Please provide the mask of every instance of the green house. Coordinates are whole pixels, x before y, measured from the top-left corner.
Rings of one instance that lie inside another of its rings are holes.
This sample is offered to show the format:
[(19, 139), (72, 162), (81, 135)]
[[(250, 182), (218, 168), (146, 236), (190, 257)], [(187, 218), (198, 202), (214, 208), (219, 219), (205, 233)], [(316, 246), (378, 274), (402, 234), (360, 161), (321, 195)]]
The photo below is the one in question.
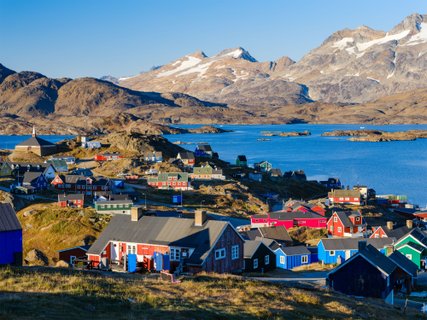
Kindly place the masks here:
[(425, 269), (426, 265), (427, 251), (427, 236), (422, 233), (419, 229), (415, 228), (408, 233), (397, 241), (395, 245), (395, 249), (404, 255), (410, 260), (417, 265), (419, 269)]
[(98, 214), (129, 214), (130, 216), (132, 205), (133, 207), (133, 201), (131, 200), (106, 200), (108, 201), (103, 200), (105, 201), (96, 201), (94, 204), (95, 209)]
[(246, 167), (248, 166), (247, 159), (245, 155), (238, 155), (236, 161), (236, 166), (242, 167)]

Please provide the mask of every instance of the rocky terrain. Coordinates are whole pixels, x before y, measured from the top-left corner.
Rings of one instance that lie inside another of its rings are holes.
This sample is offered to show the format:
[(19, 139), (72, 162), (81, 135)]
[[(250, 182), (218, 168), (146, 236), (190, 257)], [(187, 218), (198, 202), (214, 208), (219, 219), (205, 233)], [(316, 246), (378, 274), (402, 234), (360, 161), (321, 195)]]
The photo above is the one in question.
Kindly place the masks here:
[(389, 132), (377, 130), (335, 130), (337, 131), (327, 132), (323, 133), (322, 136), (328, 136), (341, 137), (346, 136), (351, 137), (348, 141), (380, 142), (399, 141), (410, 141), (422, 138), (427, 138), (427, 130), (413, 130), (394, 132)]
[(118, 83), (126, 87), (138, 90), (164, 92), (171, 89), (204, 99), (231, 104), (249, 105), (266, 104), (270, 106), (307, 103), (312, 100), (327, 102), (360, 103), (369, 102), (387, 95), (425, 87), (426, 76), (427, 24), (427, 15), (413, 14), (387, 32), (375, 30), (365, 26), (352, 30), (346, 29), (335, 32), (318, 47), (309, 52), (300, 60), (296, 62), (285, 56), (276, 61), (259, 62), (243, 48), (227, 49), (209, 58), (202, 52), (187, 55), (154, 70), (131, 77), (118, 79)]

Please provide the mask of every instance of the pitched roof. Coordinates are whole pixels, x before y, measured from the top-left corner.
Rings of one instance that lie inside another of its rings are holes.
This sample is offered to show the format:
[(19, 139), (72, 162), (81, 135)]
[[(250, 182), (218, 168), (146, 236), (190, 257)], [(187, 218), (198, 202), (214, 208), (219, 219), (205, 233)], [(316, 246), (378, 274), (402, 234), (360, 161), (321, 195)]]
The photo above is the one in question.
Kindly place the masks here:
[(261, 241), (268, 247), (272, 250), (274, 251), (282, 247), (281, 246), (277, 241), (276, 241), (272, 239), (264, 238), (260, 237), (256, 237), (255, 240), (257, 241)]
[(354, 255), (349, 259), (345, 261), (340, 265), (328, 273), (328, 276), (336, 272), (348, 264), (351, 264), (356, 258), (360, 257), (364, 259), (370, 263), (379, 270), (385, 274), (389, 276), (398, 266), (394, 262), (379, 251), (373, 246), (369, 244), (365, 248)]
[(286, 220), (301, 219), (322, 218), (326, 218), (317, 213), (312, 211), (302, 212), (303, 211), (283, 212), (279, 211), (277, 212), (272, 212), (269, 214), (272, 219), (282, 220)]
[(0, 232), (7, 231), (22, 230), (22, 228), (18, 219), (16, 215), (16, 213), (12, 206), (8, 203), (0, 203)]
[(88, 254), (94, 254), (99, 255), (111, 240), (127, 242), (151, 244), (156, 245), (174, 246), (194, 248), (195, 250), (186, 263), (200, 265), (206, 259), (217, 240), (223, 233), (227, 226), (231, 226), (228, 222), (209, 220), (200, 227), (194, 225), (194, 219), (186, 219), (171, 217), (144, 216), (137, 221), (132, 221), (128, 215), (117, 215), (113, 217), (108, 225), (88, 251)]
[(244, 257), (245, 259), (249, 259), (253, 257), (253, 256), (256, 252), (258, 250), (259, 246), (264, 245), (262, 241), (258, 240), (246, 240), (244, 244)]
[(197, 148), (198, 150), (203, 151), (211, 152), (212, 150), (211, 146), (208, 144), (199, 144)]
[(28, 139), (16, 145), (17, 146), (22, 146), (41, 147), (39, 146), (51, 147), (56, 146), (56, 145), (52, 143), (37, 136), (33, 136)]
[(408, 242), (402, 245), (398, 246), (398, 249), (403, 248), (401, 247), (407, 246), (418, 252), (422, 253), (424, 250), (426, 248), (418, 244), (412, 242)]
[(28, 171), (24, 173), (23, 182), (24, 183), (30, 183), (30, 184), (34, 181), (38, 179), (39, 177), (43, 175), (42, 172), (36, 172)]
[(342, 211), (335, 211), (336, 214), (345, 227), (353, 227), (353, 223), (351, 221), (349, 217), (362, 217), (360, 213), (361, 212), (355, 211), (348, 212)]
[(356, 198), (360, 197), (360, 192), (356, 190), (351, 190), (335, 189), (328, 193), (328, 197), (345, 197)]
[(84, 194), (58, 194), (58, 201), (78, 200), (84, 201)]
[(397, 240), (397, 243), (401, 242), (403, 239), (409, 236), (411, 236), (418, 241), (425, 247), (427, 248), (427, 236), (418, 228), (413, 228), (406, 234)]
[(238, 155), (237, 158), (239, 161), (247, 161), (247, 159), (245, 155)]
[(370, 245), (367, 245), (365, 249), (361, 250), (359, 253), (373, 264), (388, 274), (390, 274), (395, 270), (397, 266), (393, 261), (377, 250), (374, 246)]
[(388, 237), (392, 238), (399, 239), (411, 231), (411, 229), (410, 229), (405, 225), (406, 226), (397, 227), (399, 228), (388, 229), (387, 226), (382, 226), (382, 228), (384, 232)]
[(398, 251), (394, 251), (389, 257), (390, 259), (402, 269), (406, 271), (408, 273), (415, 277), (417, 276), (418, 266)]
[(289, 234), (287, 230), (284, 226), (275, 226), (271, 227), (259, 227), (258, 229), (260, 232), (262, 237), (273, 239), (279, 241), (292, 241), (292, 239)]
[(281, 249), (284, 253), (284, 254), (289, 256), (298, 255), (307, 255), (311, 254), (311, 252), (307, 247), (303, 246), (291, 246), (287, 247), (282, 247)]
[(389, 238), (367, 238), (369, 239), (361, 238), (326, 238), (321, 240), (318, 242), (322, 242), (325, 250), (334, 250), (332, 251), (341, 250), (357, 250), (359, 241), (367, 241), (367, 244), (373, 246), (378, 249), (381, 249), (393, 243), (393, 239)]
[(194, 153), (190, 151), (182, 151), (178, 153), (180, 159), (184, 159), (191, 160), (195, 159)]

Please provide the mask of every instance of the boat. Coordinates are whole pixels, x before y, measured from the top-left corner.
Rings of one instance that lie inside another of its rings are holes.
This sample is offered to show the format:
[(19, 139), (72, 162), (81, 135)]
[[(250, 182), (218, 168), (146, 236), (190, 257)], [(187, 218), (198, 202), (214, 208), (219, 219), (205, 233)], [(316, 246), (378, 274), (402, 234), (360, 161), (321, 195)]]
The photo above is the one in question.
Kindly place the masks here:
[(271, 139), (267, 138), (258, 138), (257, 141), (271, 141)]

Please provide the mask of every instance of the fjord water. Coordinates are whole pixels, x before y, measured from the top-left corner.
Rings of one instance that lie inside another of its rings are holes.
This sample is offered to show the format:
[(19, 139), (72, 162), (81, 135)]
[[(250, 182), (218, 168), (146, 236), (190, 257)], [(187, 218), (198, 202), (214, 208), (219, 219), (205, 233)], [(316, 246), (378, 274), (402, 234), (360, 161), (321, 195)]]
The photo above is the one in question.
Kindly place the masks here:
[[(308, 179), (315, 180), (321, 180), (330, 177), (339, 177), (344, 185), (362, 184), (374, 188), (378, 194), (396, 194), (407, 195), (409, 201), (424, 207), (427, 203), (427, 139), (420, 139), (413, 141), (375, 142), (355, 142), (347, 141), (348, 137), (321, 137), (322, 132), (336, 130), (353, 130), (362, 128), (382, 130), (386, 131), (427, 130), (427, 125), (386, 125), (382, 126), (354, 125), (325, 125), (298, 124), (294, 125), (224, 125), (220, 127), (234, 132), (219, 134), (195, 134), (165, 135), (171, 141), (196, 142), (205, 142), (210, 143), (214, 151), (218, 152), (221, 159), (234, 163), (237, 155), (244, 154), (248, 159), (249, 165), (262, 160), (267, 160), (283, 171), (302, 169), (306, 172)], [(271, 141), (257, 141), (258, 138), (262, 138), (261, 131), (303, 131), (308, 129), (312, 135), (305, 137), (266, 137)], [(194, 151), (196, 144), (181, 146)], [(198, 127), (194, 125), (180, 126), (184, 128)]]

